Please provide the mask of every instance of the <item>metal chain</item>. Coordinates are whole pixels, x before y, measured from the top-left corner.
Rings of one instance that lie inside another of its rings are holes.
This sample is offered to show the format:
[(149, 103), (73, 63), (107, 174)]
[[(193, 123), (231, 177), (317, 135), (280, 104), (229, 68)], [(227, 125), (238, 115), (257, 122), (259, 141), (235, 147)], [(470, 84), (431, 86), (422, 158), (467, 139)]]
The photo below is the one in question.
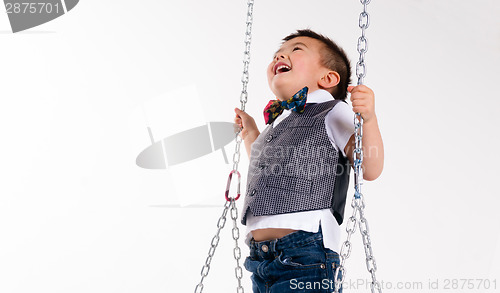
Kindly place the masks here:
[(366, 30), (369, 26), (370, 22), (369, 15), (367, 11), (367, 6), (371, 0), (359, 0), (363, 6), (363, 10), (360, 14), (358, 24), (361, 30), (361, 35), (358, 39), (357, 48), (359, 55), (359, 59), (356, 65), (356, 75), (358, 79), (358, 85), (363, 84), (364, 78), (366, 75), (365, 54), (368, 49), (368, 41), (364, 34)]
[[(240, 148), (242, 139), (240, 135), (241, 129), (236, 134), (236, 144), (235, 151), (233, 155), (233, 169), (230, 173), (225, 193), (226, 201), (223, 212), (217, 223), (217, 231), (211, 242), (211, 246), (208, 253), (208, 256), (201, 271), (201, 279), (195, 289), (195, 293), (201, 293), (204, 287), (203, 280), (208, 275), (210, 268), (210, 264), (220, 239), (220, 232), (225, 224), (228, 211), (230, 211), (230, 215), (233, 222), (232, 235), (235, 242), (235, 246), (233, 250), (233, 255), (236, 262), (235, 274), (238, 284), (237, 289), (237, 293), (244, 293), (244, 289), (242, 285), (243, 270), (240, 264), (241, 254), (241, 250), (238, 244), (240, 233), (237, 223), (238, 215), (238, 211), (235, 202), (240, 196), (240, 175), (238, 171), (238, 166), (240, 158)], [(240, 96), (241, 110), (245, 112), (245, 107), (248, 97), (247, 89), (249, 80), (250, 48), (251, 46), (253, 18), (253, 10), (254, 0), (248, 0), (247, 5), (246, 31), (245, 36), (245, 48), (243, 60), (242, 90)], [(237, 197), (233, 198), (228, 196), (231, 179), (233, 173), (238, 174)]]
[(241, 293), (245, 292), (241, 284), (243, 273), (242, 267), (240, 265), (241, 254), (241, 250), (238, 245), (238, 240), (240, 236), (239, 228), (238, 227), (237, 223), (238, 215), (238, 211), (235, 204), (235, 199), (231, 199), (231, 217), (233, 221), (233, 223), (232, 236), (235, 241), (235, 246), (233, 250), (233, 255), (236, 261), (235, 275), (237, 279), (238, 285), (237, 289), (237, 293)]
[[(248, 94), (247, 90), (249, 79), (250, 50), (252, 37), (253, 13), (254, 0), (248, 0), (247, 5), (246, 31), (245, 34), (245, 48), (243, 60), (243, 72), (241, 82), (242, 80), (242, 89), (240, 97), (241, 106), (241, 110), (245, 112), (245, 106), (248, 98)], [(236, 135), (236, 143), (235, 152), (233, 155), (233, 170), (238, 170), (238, 165), (240, 157), (240, 148), (242, 139), (240, 135), (241, 128)]]
[(215, 235), (212, 239), (211, 244), (206, 261), (202, 268), (201, 273), (201, 280), (197, 285), (194, 292), (196, 293), (200, 293), (204, 290), (204, 285), (203, 283), (204, 279), (209, 274), (211, 262), (219, 243), (221, 230), (224, 228), (227, 218), (227, 214), (229, 210), (233, 225), (232, 232), (232, 236), (235, 242), (235, 246), (233, 250), (233, 256), (236, 261), (235, 274), (238, 284), (236, 292), (239, 293), (244, 293), (244, 289), (242, 285), (243, 270), (240, 264), (241, 254), (241, 250), (238, 244), (240, 233), (237, 223), (238, 215), (238, 211), (235, 203), (237, 199), (231, 198), (227, 201), (226, 201), (223, 212), (219, 219), (217, 223), (217, 231)]
[[(346, 225), (347, 237), (340, 250), (340, 264), (336, 269), (334, 277), (335, 283), (335, 293), (338, 293), (345, 278), (345, 263), (351, 252), (352, 245), (350, 241), (352, 235), (356, 229), (356, 224), (358, 224), (363, 241), (366, 259), (367, 270), (371, 273), (372, 281), (370, 284), (371, 292), (382, 292), (380, 284), (377, 280), (375, 274), (377, 268), (372, 249), (368, 224), (364, 214), (365, 205), (361, 188), (363, 181), (363, 172), (362, 168), (363, 158), (362, 140), (363, 134), (363, 120), (360, 114), (356, 113), (354, 120), (355, 130), (355, 148), (353, 152), (354, 176), (355, 193), (351, 204), (353, 212)], [(371, 0), (359, 0), (363, 6), (363, 10), (360, 14), (358, 23), (361, 30), (361, 35), (358, 39), (357, 50), (359, 54), (359, 60), (356, 65), (356, 75), (358, 79), (358, 85), (362, 84), (366, 75), (365, 54), (368, 49), (368, 41), (365, 35), (365, 31), (369, 26), (369, 15), (367, 11), (367, 6)]]
[(231, 201), (226, 201), (223, 212), (219, 219), (217, 223), (217, 231), (215, 235), (212, 239), (210, 248), (205, 263), (202, 268), (201, 273), (201, 279), (199, 283), (195, 289), (195, 293), (201, 293), (204, 287), (203, 283), (204, 279), (208, 274), (210, 270), (210, 265), (213, 257), (218, 245), (220, 238), (220, 233), (226, 222), (226, 217), (231, 205)]
[[(241, 110), (245, 112), (245, 107), (248, 97), (247, 86), (248, 88), (249, 76), (250, 54), (252, 36), (253, 14), (254, 0), (247, 0), (247, 7), (246, 29), (245, 36), (245, 47), (243, 60), (242, 89), (240, 96)], [(241, 250), (238, 245), (238, 240), (240, 235), (237, 223), (238, 215), (238, 211), (235, 202), (239, 197), (240, 191), (240, 187), (239, 180), (237, 192), (239, 196), (231, 199), (231, 217), (233, 221), (232, 237), (235, 241), (235, 246), (233, 250), (233, 255), (236, 261), (235, 275), (238, 283), (237, 292), (242, 293), (244, 292), (241, 282), (243, 275), (243, 271), (240, 265), (241, 254)], [(240, 155), (240, 148), (242, 139), (240, 135), (241, 129), (236, 135), (236, 144), (235, 151), (233, 155), (233, 172), (237, 172), (239, 177), (238, 166)]]

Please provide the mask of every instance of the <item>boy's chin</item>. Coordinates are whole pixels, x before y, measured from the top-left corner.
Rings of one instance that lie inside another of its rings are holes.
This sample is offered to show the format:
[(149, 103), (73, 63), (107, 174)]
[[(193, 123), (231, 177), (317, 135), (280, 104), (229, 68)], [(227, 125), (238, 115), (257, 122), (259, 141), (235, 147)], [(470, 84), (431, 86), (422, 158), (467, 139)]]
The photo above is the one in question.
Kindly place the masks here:
[(293, 96), (294, 95), (289, 95), (286, 93), (278, 92), (274, 92), (276, 99), (283, 101), (287, 100)]
[(273, 90), (274, 95), (275, 93), (276, 98), (282, 101), (288, 100), (289, 99), (301, 89), (302, 88), (300, 88), (296, 90), (288, 88), (289, 89), (277, 90)]
[(283, 100), (287, 100), (293, 96), (298, 90), (294, 92), (292, 86), (285, 83), (273, 83), (271, 87), (272, 92), (273, 92), (276, 97), (277, 98), (283, 101)]

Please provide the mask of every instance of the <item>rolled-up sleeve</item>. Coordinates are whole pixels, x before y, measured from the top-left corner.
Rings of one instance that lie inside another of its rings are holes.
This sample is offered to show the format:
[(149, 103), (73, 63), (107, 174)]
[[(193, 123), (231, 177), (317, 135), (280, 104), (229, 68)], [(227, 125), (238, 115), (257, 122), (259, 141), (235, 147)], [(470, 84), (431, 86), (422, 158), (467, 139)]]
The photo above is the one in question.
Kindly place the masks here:
[(341, 151), (344, 156), (346, 156), (344, 149), (351, 136), (353, 135), (355, 130), (354, 125), (354, 120), (355, 114), (352, 110), (351, 106), (344, 102), (338, 102), (330, 111), (325, 117), (325, 124), (328, 136), (330, 140), (336, 149)]

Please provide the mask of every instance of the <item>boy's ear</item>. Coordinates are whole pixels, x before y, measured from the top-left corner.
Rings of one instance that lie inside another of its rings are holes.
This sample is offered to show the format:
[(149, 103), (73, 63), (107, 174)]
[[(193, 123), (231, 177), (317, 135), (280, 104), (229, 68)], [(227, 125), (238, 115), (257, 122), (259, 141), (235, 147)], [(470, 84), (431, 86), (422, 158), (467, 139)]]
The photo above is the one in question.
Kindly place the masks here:
[(340, 75), (335, 71), (329, 71), (318, 81), (318, 86), (319, 84), (320, 88), (327, 89), (335, 87), (340, 81)]

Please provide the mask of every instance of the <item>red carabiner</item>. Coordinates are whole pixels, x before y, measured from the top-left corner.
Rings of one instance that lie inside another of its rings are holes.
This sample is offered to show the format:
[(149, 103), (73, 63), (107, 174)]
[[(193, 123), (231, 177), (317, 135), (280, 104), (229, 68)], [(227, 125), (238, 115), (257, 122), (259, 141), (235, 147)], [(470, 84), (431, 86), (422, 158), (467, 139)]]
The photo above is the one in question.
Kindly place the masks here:
[[(235, 200), (235, 201), (239, 199), (240, 197), (240, 189), (241, 177), (240, 173), (236, 170), (233, 169), (230, 173), (229, 176), (226, 188), (225, 197), (227, 201)], [(235, 198), (230, 198), (229, 195), (229, 191), (231, 183), (233, 173), (236, 173), (238, 176), (237, 195)]]

